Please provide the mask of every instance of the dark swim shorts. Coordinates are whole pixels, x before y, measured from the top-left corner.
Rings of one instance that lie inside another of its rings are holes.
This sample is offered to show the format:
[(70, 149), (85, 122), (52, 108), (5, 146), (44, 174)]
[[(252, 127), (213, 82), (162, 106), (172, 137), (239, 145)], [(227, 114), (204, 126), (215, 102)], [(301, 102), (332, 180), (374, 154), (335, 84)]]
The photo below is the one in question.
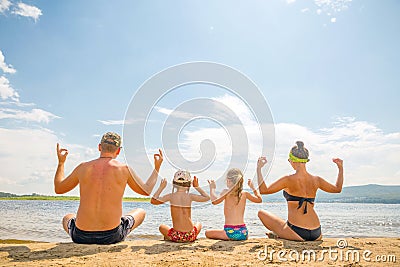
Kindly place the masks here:
[(102, 231), (85, 231), (81, 230), (76, 227), (75, 222), (76, 218), (69, 219), (68, 226), (69, 233), (74, 243), (83, 244), (112, 244), (117, 243), (123, 241), (130, 232), (135, 222), (134, 218), (130, 214), (125, 216), (121, 217), (121, 224), (115, 228), (110, 230)]

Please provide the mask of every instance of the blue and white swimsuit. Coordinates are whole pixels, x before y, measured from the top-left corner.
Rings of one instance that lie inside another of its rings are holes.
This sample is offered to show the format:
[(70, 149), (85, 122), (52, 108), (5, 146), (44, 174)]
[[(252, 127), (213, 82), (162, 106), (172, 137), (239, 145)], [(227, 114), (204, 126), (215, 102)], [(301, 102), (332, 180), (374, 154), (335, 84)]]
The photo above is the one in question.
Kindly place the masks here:
[(248, 238), (248, 230), (245, 224), (241, 224), (243, 225), (224, 225), (224, 230), (229, 239), (232, 240), (236, 241), (243, 240), (247, 240)]

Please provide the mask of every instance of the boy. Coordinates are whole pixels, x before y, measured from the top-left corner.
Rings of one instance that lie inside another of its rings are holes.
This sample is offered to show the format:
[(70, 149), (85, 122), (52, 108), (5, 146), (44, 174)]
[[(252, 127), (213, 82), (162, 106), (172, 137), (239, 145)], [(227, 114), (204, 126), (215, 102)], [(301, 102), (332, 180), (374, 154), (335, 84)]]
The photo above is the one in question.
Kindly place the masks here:
[(151, 204), (158, 205), (169, 201), (173, 226), (172, 228), (164, 224), (160, 225), (159, 230), (163, 235), (165, 240), (169, 240), (175, 242), (191, 242), (195, 241), (201, 229), (202, 225), (199, 223), (194, 224), (191, 219), (191, 205), (192, 201), (199, 202), (205, 202), (210, 199), (209, 195), (199, 187), (198, 178), (194, 177), (193, 182), (193, 186), (201, 195), (189, 193), (189, 190), (192, 183), (192, 180), (189, 172), (180, 170), (175, 173), (173, 181), (173, 188), (172, 193), (160, 197), (161, 192), (165, 189), (167, 182), (165, 178), (161, 181), (160, 186), (151, 199)]

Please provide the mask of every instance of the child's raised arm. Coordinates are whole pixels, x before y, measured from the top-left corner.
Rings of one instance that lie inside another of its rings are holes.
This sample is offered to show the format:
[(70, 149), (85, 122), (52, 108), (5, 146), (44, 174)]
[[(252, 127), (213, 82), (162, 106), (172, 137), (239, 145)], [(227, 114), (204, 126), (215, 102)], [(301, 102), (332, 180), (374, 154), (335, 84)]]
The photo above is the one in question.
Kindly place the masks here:
[(222, 191), (219, 197), (217, 197), (216, 192), (216, 184), (214, 180), (208, 180), (208, 181), (210, 188), (210, 194), (211, 200), (213, 205), (216, 205), (222, 202), (225, 198), (226, 194), (225, 190)]
[(246, 193), (246, 198), (253, 202), (258, 203), (262, 203), (262, 198), (258, 189), (255, 188), (254, 184), (253, 184), (251, 179), (249, 179), (248, 182), (248, 184), (251, 190), (253, 191), (254, 195), (254, 197), (251, 193), (247, 192)]
[(153, 196), (151, 200), (151, 204), (155, 205), (159, 205), (164, 203), (170, 201), (171, 194), (168, 194), (162, 197), (160, 197), (161, 192), (166, 188), (167, 184), (167, 181), (164, 177), (161, 181), (159, 188), (157, 190)]
[(193, 186), (200, 194), (201, 195), (190, 194), (191, 199), (192, 201), (201, 202), (205, 202), (209, 200), (210, 200), (210, 196), (203, 190), (199, 187), (198, 179), (195, 175), (193, 181)]

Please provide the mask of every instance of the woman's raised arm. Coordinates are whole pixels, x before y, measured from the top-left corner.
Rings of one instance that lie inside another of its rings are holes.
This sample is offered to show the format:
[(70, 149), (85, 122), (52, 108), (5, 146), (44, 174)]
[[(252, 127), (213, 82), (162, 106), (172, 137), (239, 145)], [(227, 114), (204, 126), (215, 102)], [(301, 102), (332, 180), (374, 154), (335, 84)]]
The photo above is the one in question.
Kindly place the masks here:
[(332, 184), (320, 177), (318, 177), (319, 187), (322, 190), (326, 192), (333, 193), (340, 193), (342, 190), (343, 183), (344, 177), (343, 164), (343, 160), (342, 160), (338, 158), (334, 158), (333, 161), (337, 166), (338, 168), (338, 175), (337, 180), (335, 185)]

